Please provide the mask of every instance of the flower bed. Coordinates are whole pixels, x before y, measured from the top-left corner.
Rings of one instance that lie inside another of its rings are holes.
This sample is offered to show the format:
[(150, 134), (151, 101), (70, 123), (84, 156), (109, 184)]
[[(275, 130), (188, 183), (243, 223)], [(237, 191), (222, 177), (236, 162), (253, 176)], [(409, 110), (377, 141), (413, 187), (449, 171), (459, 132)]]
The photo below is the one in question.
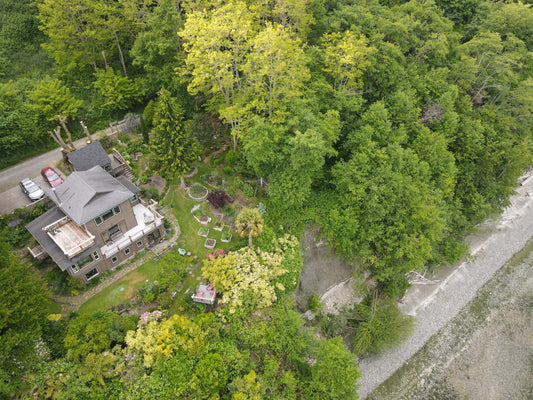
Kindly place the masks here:
[(200, 236), (204, 237), (208, 237), (207, 236), (209, 232), (209, 229), (207, 227), (203, 226), (201, 227), (200, 227), (197, 234)]
[(212, 186), (217, 188), (221, 188), (224, 187), (225, 183), (221, 176), (213, 175), (202, 175), (201, 178), (203, 181)]
[(228, 232), (223, 232), (221, 236), (221, 242), (226, 242), (224, 243), (230, 242), (232, 238), (232, 234)]
[(222, 231), (224, 227), (224, 224), (222, 222), (218, 221), (214, 223), (213, 229), (218, 231)]
[(206, 240), (204, 244), (204, 248), (205, 247), (209, 249), (213, 249), (216, 245), (216, 240), (214, 239), (209, 239), (211, 238), (207, 239)]

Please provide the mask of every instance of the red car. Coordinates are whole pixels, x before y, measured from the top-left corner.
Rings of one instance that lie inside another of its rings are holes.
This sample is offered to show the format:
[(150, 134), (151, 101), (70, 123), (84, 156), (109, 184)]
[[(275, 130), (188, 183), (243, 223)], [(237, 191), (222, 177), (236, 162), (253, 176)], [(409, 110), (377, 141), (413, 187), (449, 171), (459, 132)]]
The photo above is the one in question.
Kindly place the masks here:
[(46, 167), (42, 169), (41, 173), (44, 178), (50, 185), (52, 187), (58, 186), (59, 184), (63, 183), (63, 179), (60, 176), (53, 168), (49, 167)]

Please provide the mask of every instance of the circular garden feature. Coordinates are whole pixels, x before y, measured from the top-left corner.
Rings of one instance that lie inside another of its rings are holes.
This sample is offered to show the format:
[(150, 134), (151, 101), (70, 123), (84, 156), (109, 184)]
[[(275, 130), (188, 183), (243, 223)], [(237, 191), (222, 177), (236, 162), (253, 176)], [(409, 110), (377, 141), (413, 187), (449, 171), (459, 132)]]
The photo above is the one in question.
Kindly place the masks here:
[(199, 200), (203, 200), (206, 198), (209, 191), (206, 187), (199, 183), (193, 183), (188, 189), (189, 196), (194, 200), (201, 201)]

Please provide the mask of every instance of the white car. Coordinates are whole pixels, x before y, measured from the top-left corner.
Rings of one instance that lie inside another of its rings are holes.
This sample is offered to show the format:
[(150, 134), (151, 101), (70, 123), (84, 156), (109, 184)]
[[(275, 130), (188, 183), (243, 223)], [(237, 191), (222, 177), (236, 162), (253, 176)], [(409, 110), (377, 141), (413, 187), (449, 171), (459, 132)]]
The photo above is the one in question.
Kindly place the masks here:
[(24, 178), (26, 179), (21, 180), (19, 184), (22, 190), (30, 199), (30, 200), (35, 201), (42, 199), (45, 195), (44, 191), (34, 182), (30, 179), (28, 178)]

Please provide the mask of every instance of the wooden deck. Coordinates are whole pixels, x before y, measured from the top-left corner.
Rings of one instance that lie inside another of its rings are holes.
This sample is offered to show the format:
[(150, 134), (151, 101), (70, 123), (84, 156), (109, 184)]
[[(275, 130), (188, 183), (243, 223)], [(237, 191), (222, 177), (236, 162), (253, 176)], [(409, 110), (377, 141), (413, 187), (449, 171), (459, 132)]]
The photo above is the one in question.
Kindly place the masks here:
[(47, 229), (48, 234), (53, 241), (57, 244), (66, 256), (70, 258), (84, 250), (94, 243), (94, 236), (89, 233), (84, 229), (73, 222), (69, 220), (69, 221), (56, 224), (56, 226), (52, 229)]

